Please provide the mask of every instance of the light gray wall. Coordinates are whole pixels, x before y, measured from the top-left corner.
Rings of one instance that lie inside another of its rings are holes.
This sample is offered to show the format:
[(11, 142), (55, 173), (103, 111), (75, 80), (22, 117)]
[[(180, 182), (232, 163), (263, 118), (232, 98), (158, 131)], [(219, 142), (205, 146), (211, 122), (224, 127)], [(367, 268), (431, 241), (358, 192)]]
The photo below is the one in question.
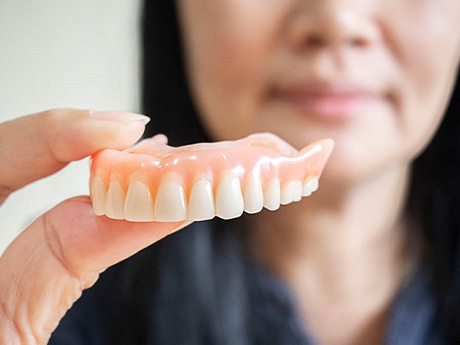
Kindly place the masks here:
[[(0, 0), (0, 122), (19, 116), (56, 107), (73, 107), (89, 109), (139, 111), (139, 53), (138, 30), (140, 4), (137, 0)], [(28, 223), (41, 213), (68, 197), (88, 193), (88, 160), (71, 164), (58, 174), (35, 183), (11, 195), (0, 208), (0, 253)], [(6, 169), (4, 163), (0, 161), (0, 169)]]

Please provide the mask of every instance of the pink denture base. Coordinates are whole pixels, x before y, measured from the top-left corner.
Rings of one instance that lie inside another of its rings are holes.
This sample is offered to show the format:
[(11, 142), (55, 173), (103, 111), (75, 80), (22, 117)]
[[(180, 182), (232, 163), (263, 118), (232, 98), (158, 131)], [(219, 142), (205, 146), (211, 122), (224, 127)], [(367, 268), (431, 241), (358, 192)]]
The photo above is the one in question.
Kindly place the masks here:
[(294, 180), (304, 180), (309, 177), (319, 177), (333, 148), (333, 141), (329, 139), (314, 142), (297, 151), (279, 138), (273, 135), (265, 134), (254, 134), (239, 140), (196, 144), (179, 147), (173, 147), (155, 142), (149, 139), (145, 140), (134, 147), (123, 151), (108, 149), (102, 150), (93, 156), (91, 168), (91, 177), (99, 176), (104, 182), (106, 186), (112, 181), (118, 181), (125, 190), (134, 181), (141, 181), (150, 188), (151, 192), (155, 194), (160, 184), (166, 180), (173, 179), (184, 187), (186, 195), (190, 192), (192, 186), (198, 179), (205, 179), (214, 184), (218, 182), (220, 178), (229, 173), (240, 178), (240, 182), (242, 186), (250, 173), (259, 178), (264, 186), (272, 179), (277, 177), (281, 185)]

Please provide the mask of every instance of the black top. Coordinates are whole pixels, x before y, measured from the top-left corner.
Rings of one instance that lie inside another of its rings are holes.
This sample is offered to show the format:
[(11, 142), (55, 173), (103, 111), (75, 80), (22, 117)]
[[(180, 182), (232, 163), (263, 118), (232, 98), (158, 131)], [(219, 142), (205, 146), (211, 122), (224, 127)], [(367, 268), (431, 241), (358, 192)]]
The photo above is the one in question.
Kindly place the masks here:
[[(118, 343), (118, 331), (126, 321), (128, 304), (121, 302), (126, 300), (126, 292), (120, 283), (125, 272), (126, 266), (131, 264), (132, 258), (111, 268), (102, 274), (95, 286), (85, 291), (82, 296), (68, 312), (52, 336), (49, 344), (84, 345), (112, 345)], [(253, 344), (267, 345), (274, 344), (315, 344), (300, 321), (293, 294), (283, 282), (253, 262), (246, 261), (246, 268), (250, 307), (248, 327)], [(429, 285), (429, 274), (426, 269), (419, 269), (411, 278), (396, 299), (392, 308), (390, 320), (385, 336), (384, 344), (399, 345), (444, 344), (436, 320), (436, 302)], [(151, 308), (152, 304), (147, 296), (144, 307)], [(156, 291), (152, 282), (151, 291)]]

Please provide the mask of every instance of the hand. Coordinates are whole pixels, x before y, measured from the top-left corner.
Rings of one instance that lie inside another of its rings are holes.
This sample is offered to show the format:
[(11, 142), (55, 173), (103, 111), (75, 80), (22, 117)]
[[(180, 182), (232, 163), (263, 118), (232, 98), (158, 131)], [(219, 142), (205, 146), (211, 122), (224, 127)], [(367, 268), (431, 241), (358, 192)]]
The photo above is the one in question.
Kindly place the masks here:
[[(0, 259), (0, 344), (45, 344), (65, 313), (80, 296), (83, 290), (93, 285), (102, 271), (173, 232), (185, 226), (186, 222), (176, 223), (133, 223), (95, 216), (88, 197), (76, 197), (63, 202), (37, 219), (8, 247)], [(132, 145), (142, 136), (148, 117), (127, 113), (100, 113), (82, 110), (57, 109), (23, 117), (0, 124), (0, 204), (14, 191), (33, 181), (54, 173), (70, 162), (92, 154), (103, 148), (123, 149)], [(159, 136), (158, 141), (165, 141), (164, 136)]]

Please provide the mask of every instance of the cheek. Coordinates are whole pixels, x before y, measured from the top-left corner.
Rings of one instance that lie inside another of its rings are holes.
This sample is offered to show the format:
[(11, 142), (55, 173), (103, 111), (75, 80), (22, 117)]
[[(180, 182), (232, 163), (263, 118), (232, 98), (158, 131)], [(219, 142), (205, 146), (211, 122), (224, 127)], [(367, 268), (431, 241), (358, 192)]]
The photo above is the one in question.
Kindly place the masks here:
[(406, 17), (399, 22), (397, 17), (391, 24), (394, 29), (395, 44), (401, 49), (395, 49), (398, 53), (403, 78), (400, 88), (401, 134), (406, 143), (403, 154), (410, 159), (414, 158), (428, 144), (442, 119), (456, 77), (460, 55), (460, 30), (457, 24), (460, 19), (460, 5), (453, 6), (435, 6), (434, 1), (427, 1), (425, 6), (419, 6), (409, 21)]
[(267, 70), (272, 51), (279, 42), (277, 29), (283, 13), (283, 1), (274, 1), (268, 5), (266, 1), (224, 0), (217, 2), (213, 0), (200, 0), (195, 2), (184, 0), (181, 7), (181, 13), (189, 80), (199, 112), (211, 135), (217, 139), (226, 139), (239, 137), (249, 132), (251, 117), (255, 115), (257, 105), (264, 96), (267, 84)]
[(449, 73), (443, 73), (435, 74), (423, 80), (418, 80), (419, 84), (419, 89), (413, 89), (407, 99), (406, 110), (406, 117), (404, 120), (403, 135), (406, 141), (406, 149), (404, 153), (406, 158), (411, 159), (415, 158), (430, 142), (442, 120), (450, 98), (451, 90), (455, 81), (456, 74), (452, 69)]

